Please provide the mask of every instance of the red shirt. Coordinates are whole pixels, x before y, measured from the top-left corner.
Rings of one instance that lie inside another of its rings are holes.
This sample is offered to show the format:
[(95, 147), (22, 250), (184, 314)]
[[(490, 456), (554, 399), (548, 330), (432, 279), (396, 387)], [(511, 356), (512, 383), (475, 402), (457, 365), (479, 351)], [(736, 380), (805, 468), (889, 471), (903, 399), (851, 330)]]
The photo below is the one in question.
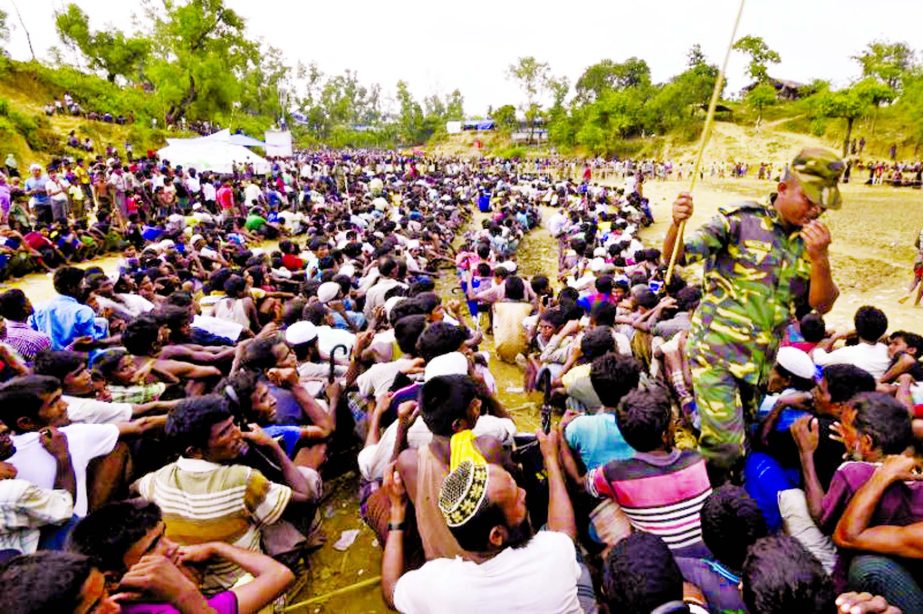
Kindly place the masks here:
[(216, 191), (216, 199), (222, 209), (226, 210), (234, 207), (234, 201), (233, 192), (231, 188), (227, 186), (223, 186)]
[(283, 266), (287, 269), (291, 271), (299, 271), (305, 268), (305, 264), (304, 260), (293, 254), (284, 254), (281, 259)]

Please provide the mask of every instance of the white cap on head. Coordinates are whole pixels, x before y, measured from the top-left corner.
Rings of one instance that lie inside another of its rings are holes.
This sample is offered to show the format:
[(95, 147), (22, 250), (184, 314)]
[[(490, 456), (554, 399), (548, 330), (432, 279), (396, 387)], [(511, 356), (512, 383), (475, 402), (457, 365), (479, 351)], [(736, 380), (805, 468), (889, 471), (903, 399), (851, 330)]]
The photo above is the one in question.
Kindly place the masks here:
[(816, 373), (815, 364), (808, 354), (798, 348), (788, 346), (779, 348), (776, 359), (777, 364), (796, 376), (805, 379), (813, 379)]
[(195, 245), (198, 241), (203, 241), (204, 237), (200, 234), (194, 234), (190, 239), (190, 243), (191, 245)]
[(590, 261), (590, 270), (593, 272), (600, 272), (604, 270), (606, 263), (604, 259), (600, 258), (595, 258)]
[(30, 164), (30, 172), (36, 170), (41, 170), (42, 166), (36, 163)]
[(317, 336), (317, 330), (313, 323), (306, 321), (299, 321), (289, 326), (285, 332), (285, 341), (292, 345), (300, 345), (314, 340)]
[(431, 359), (425, 367), (424, 376), (424, 381), (428, 381), (435, 377), (453, 375), (464, 375), (468, 373), (468, 361), (464, 354), (460, 352), (450, 352)]
[(504, 268), (511, 274), (515, 274), (518, 268), (516, 263), (512, 261), (508, 260), (497, 265)]
[(335, 282), (325, 282), (318, 287), (317, 294), (319, 300), (323, 303), (329, 302), (335, 299), (341, 291), (340, 285)]
[(339, 275), (343, 275), (351, 277), (355, 274), (355, 266), (351, 263), (347, 262), (339, 268), (338, 273)]
[(607, 252), (606, 248), (602, 247), (599, 247), (595, 248), (593, 253), (594, 257), (599, 257), (604, 258), (607, 256)]

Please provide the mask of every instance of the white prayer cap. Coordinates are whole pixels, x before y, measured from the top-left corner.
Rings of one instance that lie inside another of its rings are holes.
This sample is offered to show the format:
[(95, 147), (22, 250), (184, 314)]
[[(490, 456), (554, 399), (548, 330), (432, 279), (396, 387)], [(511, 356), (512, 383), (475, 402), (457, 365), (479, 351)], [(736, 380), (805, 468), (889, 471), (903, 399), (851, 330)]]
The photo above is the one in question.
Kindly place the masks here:
[(317, 336), (317, 330), (313, 323), (306, 321), (300, 321), (294, 323), (287, 328), (285, 334), (285, 341), (292, 345), (300, 345), (314, 340)]
[(468, 373), (468, 368), (469, 364), (465, 355), (460, 352), (450, 352), (431, 359), (425, 367), (424, 376), (424, 381), (428, 381), (435, 377), (453, 375), (464, 375)]
[(776, 361), (779, 365), (794, 375), (801, 378), (810, 380), (814, 378), (815, 372), (815, 366), (813, 361), (807, 353), (795, 347), (787, 346), (780, 348), (777, 354)]
[(323, 303), (329, 302), (335, 299), (341, 291), (340, 285), (335, 282), (325, 282), (318, 287), (317, 294), (319, 300)]

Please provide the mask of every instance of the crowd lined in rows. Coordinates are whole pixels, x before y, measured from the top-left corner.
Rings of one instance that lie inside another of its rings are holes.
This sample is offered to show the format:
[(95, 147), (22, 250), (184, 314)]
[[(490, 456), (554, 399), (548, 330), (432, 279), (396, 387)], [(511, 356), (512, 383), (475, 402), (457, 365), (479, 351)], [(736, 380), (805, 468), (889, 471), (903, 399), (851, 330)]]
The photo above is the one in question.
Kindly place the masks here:
[[(921, 335), (889, 329), (886, 314), (871, 305), (857, 311), (854, 331), (828, 331), (822, 316), (837, 294), (821, 283), (825, 243), (814, 221), (843, 167), (815, 152), (771, 174), (780, 179), (773, 203), (746, 203), (722, 214), (685, 241), (680, 264), (706, 261), (703, 284), (691, 267), (665, 276), (670, 253), (643, 244), (640, 231), (653, 220), (642, 188), (659, 172), (643, 162), (621, 162), (618, 188), (594, 184), (592, 163), (573, 181), (553, 163), (425, 158), (363, 151), (316, 151), (274, 161), (269, 177), (242, 166), (232, 177), (197, 172), (148, 155), (123, 159), (111, 156), (32, 167), (24, 184), (0, 182), (0, 261), (7, 276), (53, 269), (54, 298), (34, 304), (17, 288), (0, 294), (0, 536), (1, 611), (256, 612), (306, 593), (304, 569), (324, 539), (321, 503), (337, 458), (358, 469), (357, 507), (382, 546), (381, 590), (386, 604), (402, 612), (744, 612), (922, 611), (919, 528), (923, 520), (915, 450), (923, 433)], [(498, 395), (496, 361), (520, 366), (524, 401), (541, 399), (531, 419), (517, 421)], [(758, 214), (781, 228), (797, 195), (812, 214), (797, 222), (805, 238), (777, 237), (748, 217)], [(523, 246), (534, 246), (541, 231), (556, 243), (556, 261), (526, 276)], [(725, 273), (746, 278), (747, 314), (738, 315)], [(116, 270), (72, 266), (109, 251), (121, 254)], [(691, 199), (683, 195), (673, 207), (674, 223), (691, 215)], [(744, 407), (738, 416), (721, 414), (726, 395)]]

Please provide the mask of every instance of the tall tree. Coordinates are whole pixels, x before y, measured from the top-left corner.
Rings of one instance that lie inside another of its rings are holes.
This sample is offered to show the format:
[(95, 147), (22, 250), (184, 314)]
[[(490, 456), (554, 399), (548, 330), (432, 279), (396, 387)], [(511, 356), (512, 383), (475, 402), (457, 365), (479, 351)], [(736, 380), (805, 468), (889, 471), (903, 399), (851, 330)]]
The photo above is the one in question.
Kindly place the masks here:
[(847, 154), (855, 120), (867, 115), (873, 108), (893, 94), (893, 90), (872, 78), (867, 78), (848, 88), (836, 91), (823, 91), (817, 95), (816, 108), (815, 113), (821, 117), (840, 118), (846, 120), (846, 130), (843, 143), (842, 154), (845, 158)]
[(140, 36), (127, 36), (119, 30), (108, 29), (94, 32), (90, 29), (88, 16), (78, 5), (71, 3), (62, 11), (55, 13), (55, 24), (58, 35), (65, 44), (83, 54), (90, 69), (102, 71), (110, 82), (114, 82), (118, 75), (129, 79), (134, 78), (138, 69), (150, 52), (151, 42), (148, 38)]
[(649, 67), (645, 60), (636, 57), (632, 57), (624, 62), (620, 63), (605, 59), (588, 67), (577, 81), (575, 85), (577, 96), (582, 102), (591, 102), (599, 99), (605, 91), (624, 88), (649, 86), (651, 82)]
[(887, 85), (893, 90), (899, 91), (903, 81), (915, 64), (915, 55), (913, 49), (905, 42), (892, 43), (885, 41), (872, 41), (860, 54), (851, 57), (860, 64), (863, 76), (876, 78)]
[(526, 98), (525, 104), (522, 108), (530, 128), (530, 142), (534, 135), (535, 120), (539, 116), (541, 109), (538, 103), (540, 94), (545, 90), (550, 72), (548, 64), (537, 60), (532, 56), (526, 56), (518, 59), (517, 63), (508, 66), (508, 76), (518, 82)]
[(767, 65), (771, 64), (779, 63), (781, 59), (778, 53), (770, 48), (761, 37), (749, 35), (741, 38), (734, 43), (733, 49), (741, 52), (749, 56), (750, 60), (747, 71), (749, 75), (755, 82), (760, 83), (767, 81), (769, 78)]
[(0, 40), (4, 41), (8, 41), (10, 36), (10, 26), (8, 22), (8, 13), (0, 8)]
[(445, 105), (446, 109), (445, 116), (446, 120), (454, 120), (459, 121), (464, 119), (464, 99), (459, 89), (455, 89), (447, 96)]
[(399, 107), (399, 135), (402, 141), (407, 144), (417, 144), (420, 138), (423, 127), (424, 114), (420, 104), (415, 101), (407, 83), (402, 80), (397, 82), (396, 96)]
[(248, 69), (258, 64), (258, 46), (245, 36), (245, 20), (219, 0), (164, 0), (162, 9), (149, 6), (148, 16), (152, 23), (155, 58), (147, 70), (164, 104), (166, 123), (172, 123), (190, 114), (197, 118), (210, 118), (228, 111), (239, 98), (240, 86), (238, 81)]
[(777, 100), (777, 94), (775, 89), (770, 83), (759, 83), (748, 92), (745, 98), (745, 103), (749, 106), (757, 111), (756, 127), (761, 126), (763, 112), (764, 108), (776, 104)]

